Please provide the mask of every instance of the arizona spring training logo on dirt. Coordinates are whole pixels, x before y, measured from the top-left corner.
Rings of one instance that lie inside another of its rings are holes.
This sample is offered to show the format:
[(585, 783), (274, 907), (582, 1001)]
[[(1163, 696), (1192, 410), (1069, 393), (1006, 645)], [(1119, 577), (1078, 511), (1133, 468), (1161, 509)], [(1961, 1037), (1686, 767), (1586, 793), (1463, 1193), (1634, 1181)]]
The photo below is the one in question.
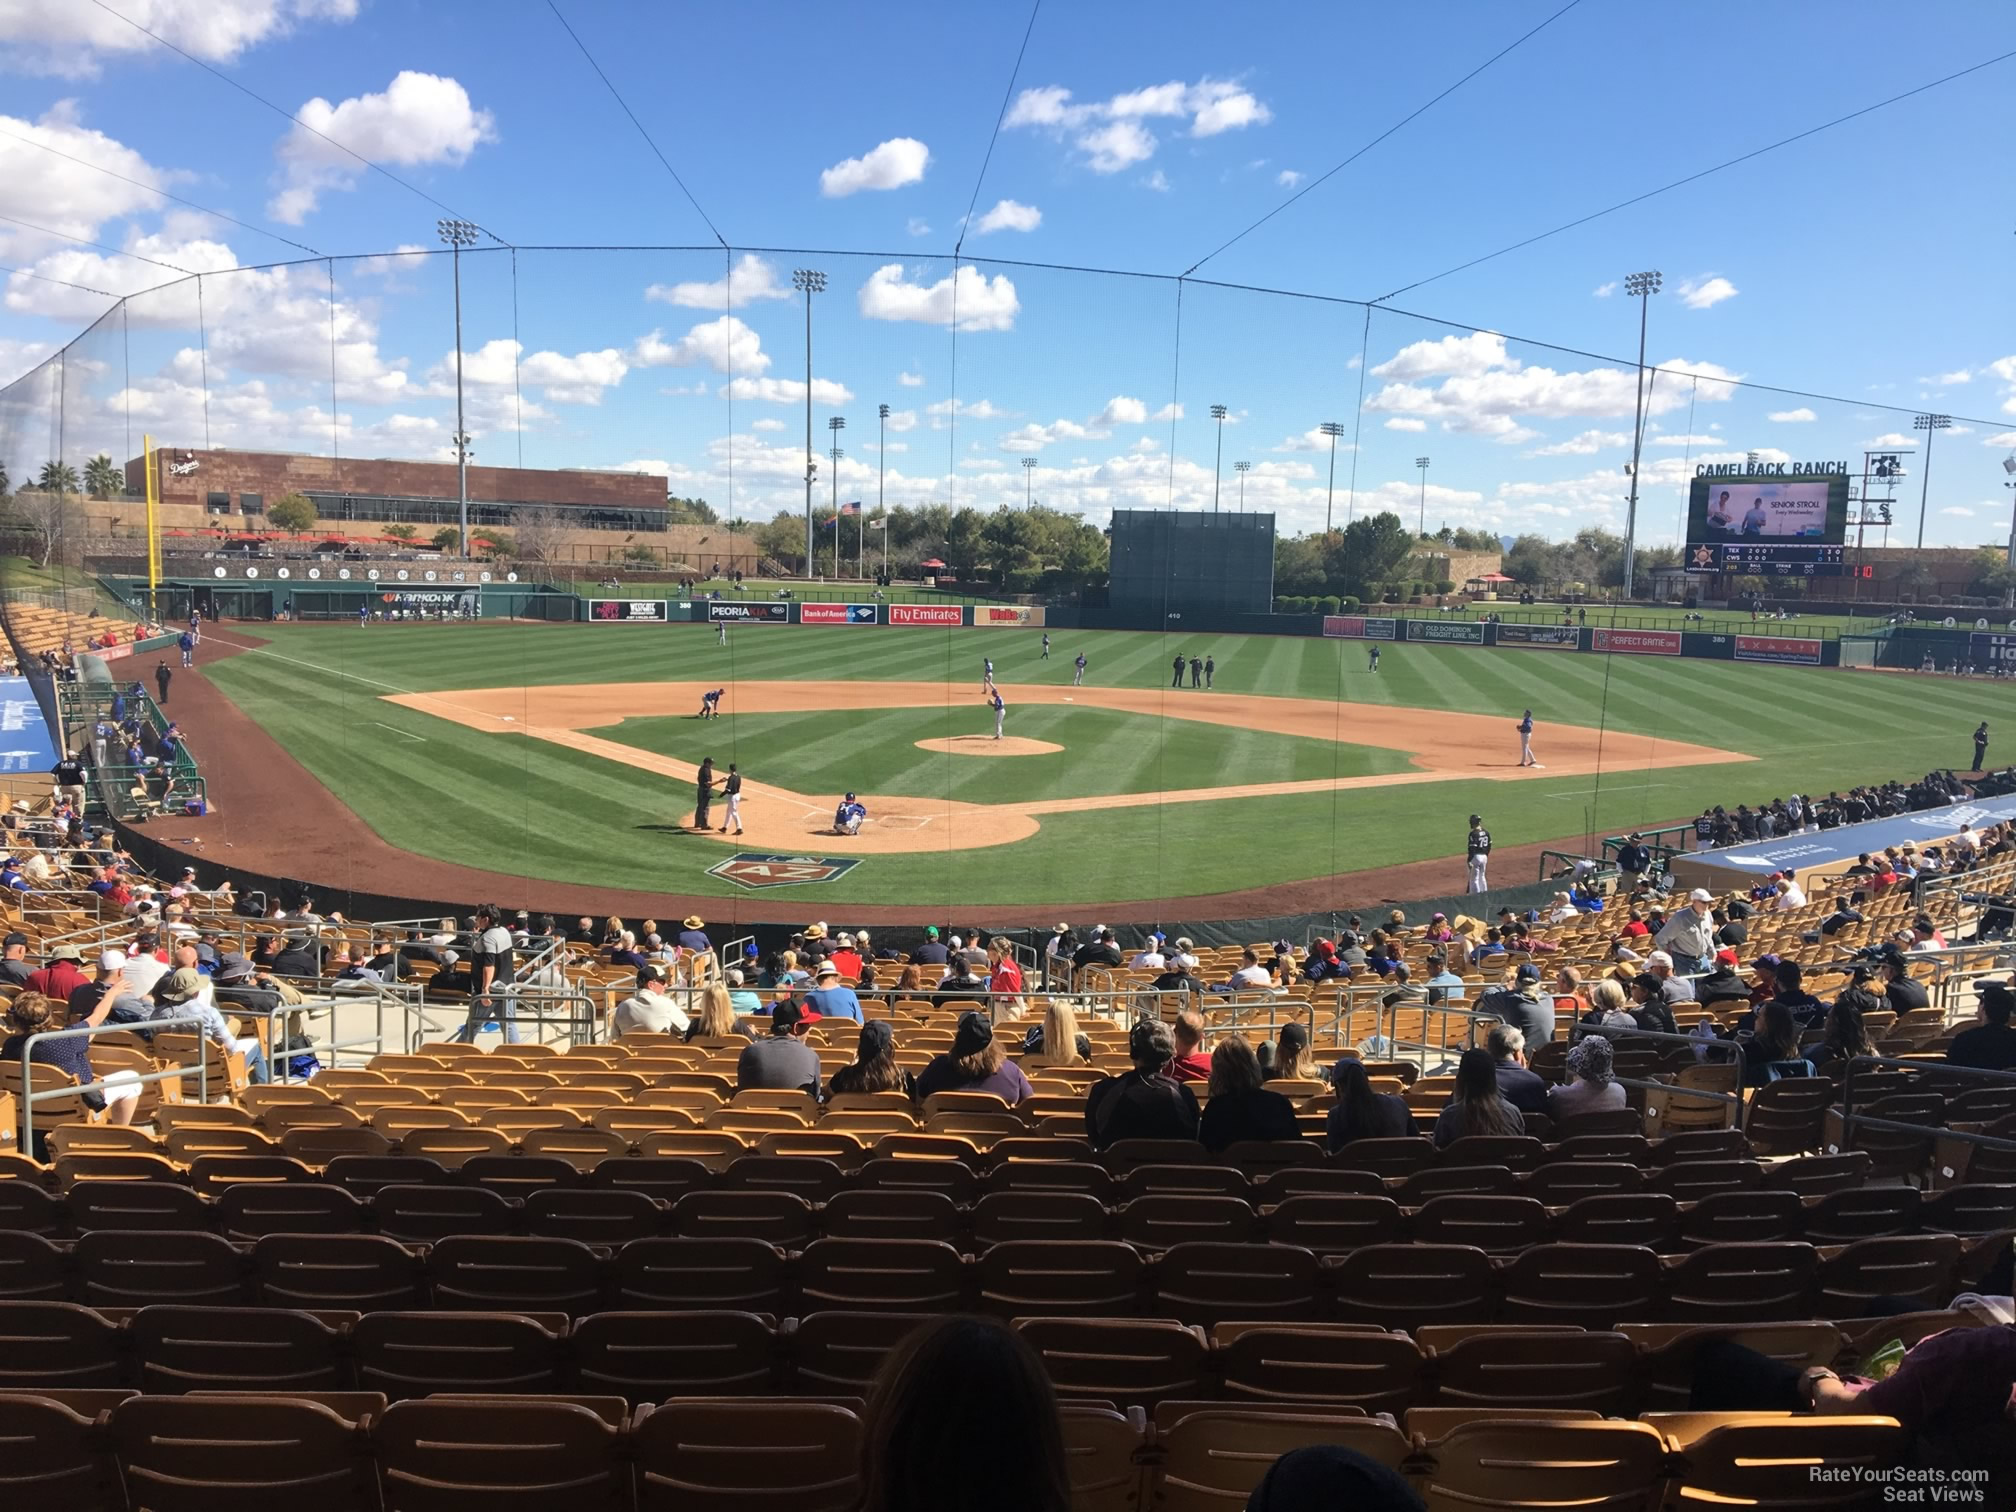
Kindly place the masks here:
[(834, 881), (860, 864), (859, 858), (829, 858), (758, 853), (740, 853), (707, 869), (707, 873), (749, 890)]

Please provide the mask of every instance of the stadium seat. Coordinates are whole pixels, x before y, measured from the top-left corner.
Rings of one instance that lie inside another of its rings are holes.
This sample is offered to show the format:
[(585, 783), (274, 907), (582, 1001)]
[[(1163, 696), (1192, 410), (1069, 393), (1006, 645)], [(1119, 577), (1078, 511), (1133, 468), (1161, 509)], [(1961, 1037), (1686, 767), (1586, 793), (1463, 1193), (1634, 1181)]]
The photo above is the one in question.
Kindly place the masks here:
[(550, 1393), (562, 1389), (561, 1341), (556, 1331), (537, 1317), (520, 1314), (465, 1312), (386, 1311), (366, 1313), (351, 1330), (357, 1385), (395, 1400), (444, 1392)]
[(484, 1311), (549, 1312), (578, 1316), (598, 1310), (604, 1301), (603, 1265), (594, 1250), (576, 1239), (534, 1236), (453, 1235), (434, 1241), (428, 1256), (428, 1269), (436, 1308)]
[(370, 1512), (379, 1505), (371, 1459), (357, 1420), (320, 1401), (247, 1396), (211, 1397), (193, 1396), (138, 1396), (121, 1403), (111, 1414), (110, 1434), (133, 1506), (156, 1512), (265, 1512), (282, 1505), (294, 1512)]
[(340, 1390), (349, 1382), (347, 1368), (339, 1354), (337, 1329), (324, 1317), (297, 1310), (250, 1307), (149, 1306), (136, 1311), (128, 1325), (129, 1340), (138, 1366), (137, 1384), (147, 1393), (176, 1394), (198, 1391), (266, 1392), (271, 1393)]
[(1149, 1408), (1167, 1398), (1197, 1398), (1210, 1394), (1210, 1351), (1202, 1331), (1173, 1321), (1137, 1319), (1032, 1318), (1017, 1319), (1015, 1330), (1036, 1350), (1060, 1395)]
[(1249, 1244), (1197, 1241), (1178, 1243), (1162, 1256), (1154, 1279), (1156, 1313), (1205, 1328), (1229, 1319), (1254, 1320), (1314, 1319), (1318, 1314), (1319, 1261), (1312, 1251), (1281, 1244)]
[(691, 1394), (747, 1395), (779, 1389), (777, 1344), (772, 1320), (752, 1313), (691, 1311), (674, 1314), (655, 1312), (602, 1312), (577, 1320), (568, 1337), (575, 1386), (586, 1393), (621, 1396), (634, 1404)]
[(548, 1237), (567, 1238), (590, 1244), (614, 1246), (634, 1239), (665, 1234), (670, 1206), (640, 1190), (546, 1187), (527, 1193), (523, 1200), (523, 1218), (527, 1233)]
[(1802, 1243), (1715, 1243), (1692, 1251), (1668, 1270), (1667, 1320), (1686, 1322), (1776, 1322), (1811, 1317), (1819, 1260), (1813, 1248)]
[(1156, 1414), (1157, 1437), (1164, 1454), (1153, 1480), (1153, 1504), (1164, 1512), (1228, 1512), (1242, 1505), (1273, 1462), (1292, 1449), (1333, 1444), (1354, 1450), (1397, 1471), (1409, 1452), (1408, 1440), (1394, 1425), (1317, 1406), (1278, 1411), (1191, 1403), (1173, 1411), (1168, 1403)]
[(719, 1401), (674, 1397), (655, 1409), (640, 1409), (633, 1425), (638, 1512), (687, 1512), (698, 1506), (736, 1507), (753, 1512), (850, 1512), (859, 1496), (860, 1421), (852, 1411), (830, 1404), (783, 1400)]
[(228, 1304), (247, 1300), (247, 1278), (245, 1260), (231, 1244), (213, 1233), (194, 1231), (137, 1232), (120, 1230), (96, 1230), (81, 1234), (72, 1253), (79, 1277), (78, 1299), (92, 1306), (142, 1307), (157, 1303)]
[[(73, 1303), (54, 1301), (0, 1301), (0, 1392), (32, 1392), (39, 1388), (74, 1390), (114, 1388), (126, 1384), (120, 1329), (94, 1310)], [(0, 1456), (0, 1486), (5, 1484), (5, 1456)]]
[(1140, 1313), (1145, 1271), (1140, 1255), (1132, 1246), (1115, 1242), (1016, 1239), (994, 1244), (978, 1256), (975, 1267), (979, 1309), (1002, 1316), (1130, 1317)]
[(372, 1436), (387, 1508), (406, 1512), (476, 1512), (480, 1508), (514, 1509), (518, 1512), (590, 1512), (594, 1509), (626, 1509), (630, 1503), (629, 1466), (619, 1448), (621, 1427), (584, 1402), (487, 1396), (474, 1398), (395, 1401), (373, 1425)]
[(1649, 1507), (1665, 1462), (1665, 1442), (1657, 1431), (1640, 1423), (1611, 1421), (1559, 1422), (1527, 1420), (1502, 1422), (1482, 1421), (1462, 1424), (1425, 1447), (1431, 1466), (1425, 1497), (1432, 1506), (1487, 1505), (1500, 1509), (1556, 1507)]
[(427, 1306), (430, 1298), (424, 1266), (418, 1256), (391, 1238), (376, 1234), (334, 1235), (267, 1234), (255, 1240), (250, 1255), (257, 1299), (268, 1307), (366, 1311)]
[(947, 1242), (927, 1240), (826, 1238), (813, 1241), (803, 1252), (799, 1280), (800, 1303), (807, 1312), (828, 1309), (859, 1312), (933, 1313), (960, 1311), (967, 1289), (964, 1264), (958, 1251)]
[(1409, 1331), (1430, 1324), (1477, 1324), (1490, 1322), (1496, 1306), (1497, 1281), (1489, 1256), (1479, 1249), (1458, 1246), (1388, 1243), (1363, 1247), (1327, 1262), (1339, 1318)]
[(8, 1446), (0, 1458), (0, 1496), (9, 1506), (45, 1512), (123, 1512), (127, 1504), (117, 1468), (96, 1430), (97, 1410), (56, 1400), (46, 1395), (0, 1392), (0, 1442)]
[(1234, 1401), (1355, 1407), (1368, 1413), (1403, 1411), (1421, 1397), (1423, 1355), (1411, 1337), (1368, 1326), (1294, 1322), (1221, 1325), (1213, 1331), (1225, 1396)]
[(615, 1254), (610, 1305), (618, 1309), (733, 1310), (778, 1314), (787, 1312), (789, 1280), (783, 1251), (761, 1240), (749, 1238), (707, 1238), (682, 1236), (631, 1241)]
[(1498, 1328), (1468, 1331), (1445, 1347), (1432, 1344), (1437, 1405), (1503, 1409), (1568, 1408), (1589, 1409), (1610, 1417), (1633, 1417), (1642, 1393), (1637, 1350), (1627, 1337), (1615, 1332), (1554, 1331)]
[(87, 1181), (73, 1186), (65, 1198), (71, 1226), (80, 1234), (96, 1230), (187, 1231), (209, 1229), (214, 1219), (210, 1205), (196, 1192), (180, 1184), (151, 1181)]

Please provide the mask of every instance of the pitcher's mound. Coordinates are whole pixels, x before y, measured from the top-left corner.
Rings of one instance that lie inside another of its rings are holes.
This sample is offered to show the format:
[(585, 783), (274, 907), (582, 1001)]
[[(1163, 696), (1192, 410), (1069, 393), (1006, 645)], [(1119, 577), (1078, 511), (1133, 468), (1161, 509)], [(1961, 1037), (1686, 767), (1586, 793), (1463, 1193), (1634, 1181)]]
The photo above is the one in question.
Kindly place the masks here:
[(1062, 745), (1028, 738), (1004, 736), (998, 740), (988, 735), (967, 735), (921, 740), (915, 743), (921, 749), (964, 755), (1001, 757), (1048, 754), (1063, 750)]

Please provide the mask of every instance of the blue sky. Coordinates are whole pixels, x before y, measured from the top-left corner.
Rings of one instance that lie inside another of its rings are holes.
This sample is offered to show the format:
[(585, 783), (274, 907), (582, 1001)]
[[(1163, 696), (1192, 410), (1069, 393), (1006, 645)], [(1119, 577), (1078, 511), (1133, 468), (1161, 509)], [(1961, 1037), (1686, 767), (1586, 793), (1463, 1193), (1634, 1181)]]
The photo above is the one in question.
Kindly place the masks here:
[[(132, 293), (65, 361), (61, 448), (75, 460), (152, 432), (158, 443), (447, 457), (454, 420), (451, 280), (433, 225), (451, 212), (507, 241), (463, 258), (465, 378), (477, 461), (662, 470), (672, 489), (762, 519), (802, 498), (804, 311), (787, 286), (797, 265), (828, 274), (814, 307), (816, 448), (842, 415), (839, 497), (991, 506), (1026, 496), (1101, 518), (1112, 507), (1236, 501), (1276, 510), (1289, 530), (1320, 526), (1332, 501), (1322, 421), (1343, 423), (1333, 508), (1399, 507), (1436, 524), (1555, 534), (1623, 521), (1638, 309), (1615, 285), (1630, 270), (1657, 268), (1642, 532), (1671, 540), (1687, 475), (1702, 461), (1847, 459), (1910, 434), (1913, 409), (1954, 413), (1931, 467), (1927, 542), (1964, 545), (2007, 535), (2002, 459), (2016, 443), (2009, 216), (1988, 165), (2007, 133), (2016, 58), (1449, 278), (1443, 270), (2016, 47), (2006, 5), (1948, 3), (1912, 12), (1855, 0), (1663, 9), (1584, 0), (1230, 248), (1206, 255), (1559, 10), (1562, 3), (1043, 7), (976, 200), (974, 187), (1030, 13), (1022, 6), (673, 6), (559, 0), (559, 7), (692, 192), (696, 212), (544, 3), (477, 6), (379, 0), (0, 0), (0, 265), (0, 375), (25, 374)], [(50, 452), (51, 368), (0, 404), (0, 456), (18, 478)], [(1431, 278), (1375, 308), (1239, 290), (1224, 283), (1371, 301)], [(225, 76), (168, 51), (128, 23), (137, 20)], [(1833, 397), (1801, 398), (1728, 383), (1735, 377)], [(383, 166), (403, 185), (341, 154), (328, 137)], [(533, 249), (691, 245), (692, 252)], [(1228, 408), (1219, 470), (1211, 404)], [(1899, 500), (1915, 525), (1917, 462)], [(1112, 277), (1009, 263), (1127, 270)]]

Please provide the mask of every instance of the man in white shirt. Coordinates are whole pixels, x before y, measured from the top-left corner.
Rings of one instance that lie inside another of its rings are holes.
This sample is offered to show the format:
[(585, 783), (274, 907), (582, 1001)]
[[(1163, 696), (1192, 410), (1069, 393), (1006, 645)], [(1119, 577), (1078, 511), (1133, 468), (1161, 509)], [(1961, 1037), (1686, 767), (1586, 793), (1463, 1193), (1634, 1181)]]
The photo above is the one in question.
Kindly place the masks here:
[(1273, 984), (1272, 975), (1266, 967), (1259, 962), (1256, 954), (1251, 947), (1247, 947), (1242, 954), (1242, 965), (1230, 976), (1230, 986), (1235, 990), (1247, 990), (1271, 988)]
[(663, 969), (653, 963), (639, 968), (635, 991), (618, 1004), (615, 1011), (615, 1026), (619, 1035), (676, 1033), (684, 1035), (691, 1022), (676, 1000), (664, 991), (667, 979)]
[(1192, 941), (1186, 937), (1179, 937), (1174, 943), (1174, 955), (1169, 958), (1170, 963), (1183, 970), (1194, 972), (1200, 962), (1194, 953)]
[(1161, 948), (1164, 937), (1159, 933), (1151, 933), (1147, 938), (1143, 949), (1132, 958), (1131, 965), (1134, 969), (1150, 969), (1158, 971), (1165, 969), (1167, 963)]
[(1806, 896), (1791, 873), (1786, 873), (1780, 883), (1775, 907), (1782, 911), (1795, 909), (1804, 906), (1807, 901)]

